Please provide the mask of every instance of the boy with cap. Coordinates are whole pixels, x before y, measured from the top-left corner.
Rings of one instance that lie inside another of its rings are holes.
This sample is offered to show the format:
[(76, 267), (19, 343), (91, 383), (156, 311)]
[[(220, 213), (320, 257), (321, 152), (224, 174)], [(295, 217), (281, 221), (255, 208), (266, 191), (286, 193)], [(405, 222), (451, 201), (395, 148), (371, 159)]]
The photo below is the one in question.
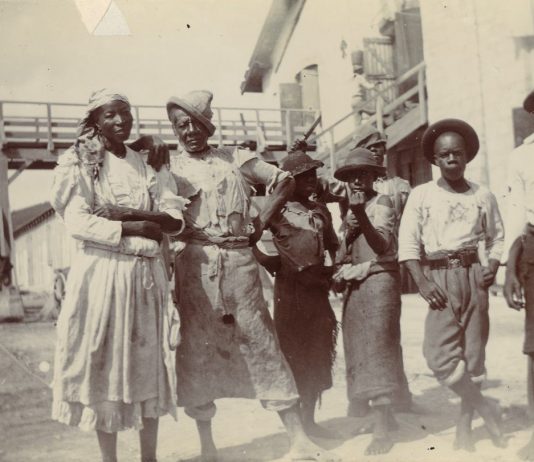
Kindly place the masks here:
[[(372, 188), (378, 193), (389, 196), (395, 212), (395, 229), (392, 237), (397, 241), (398, 235), (398, 228), (404, 207), (411, 188), (408, 181), (399, 177), (388, 177), (386, 169), (382, 168), (377, 176)], [(346, 220), (350, 190), (348, 183), (334, 179), (328, 180), (324, 178), (320, 178), (317, 195), (317, 201), (322, 202), (338, 202), (343, 222), (342, 229), (351, 229), (354, 219), (350, 214)], [(386, 136), (378, 131), (376, 127), (365, 124), (354, 138), (355, 148), (365, 148), (372, 152), (373, 158), (377, 165), (384, 167), (387, 142)], [(392, 399), (394, 408), (398, 411), (405, 412), (413, 410), (414, 406), (404, 370), (404, 365), (402, 347), (399, 341), (399, 347), (397, 363), (398, 381), (399, 386)], [(348, 414), (354, 417), (364, 417), (370, 410), (368, 400), (361, 400), (353, 399), (350, 403)], [(294, 142), (293, 147), (305, 150), (307, 146), (303, 140), (299, 139)]]
[(334, 278), (337, 288), (344, 291), (343, 333), (346, 367), (348, 401), (371, 402), (374, 423), (372, 440), (364, 453), (368, 455), (388, 453), (393, 444), (389, 434), (390, 427), (394, 420), (391, 413), (391, 399), (398, 386), (398, 354), (400, 346), (400, 285), (395, 233), (396, 217), (392, 202), (387, 195), (376, 194), (372, 186), (377, 177), (385, 173), (385, 168), (377, 163), (371, 151), (363, 148), (357, 148), (350, 152), (344, 162), (335, 172), (335, 178), (348, 184), (349, 190), (349, 208), (347, 218), (352, 224), (345, 234), (337, 261), (339, 265)]
[[(509, 187), (508, 214), (506, 225), (507, 235), (507, 248), (512, 243), (508, 257), (504, 290), (505, 299), (510, 307), (517, 310), (525, 309), (525, 334), (523, 350), (528, 359), (528, 381), (527, 386), (529, 419), (534, 419), (534, 132), (524, 140), (523, 144), (515, 149), (511, 154), (509, 167), (508, 182)], [(534, 460), (534, 432), (531, 439), (527, 446), (520, 451), (520, 456), (526, 460)], [(534, 90), (524, 99), (523, 108), (534, 117)]]
[(332, 386), (332, 370), (336, 352), (337, 322), (328, 298), (333, 267), (325, 265), (326, 261), (334, 262), (338, 240), (332, 225), (331, 215), (325, 205), (309, 199), (315, 191), (317, 184), (317, 169), (324, 164), (299, 151), (290, 154), (281, 162), (281, 169), (290, 173), (295, 181), (295, 190), (282, 209), (271, 218), (268, 225), (273, 234), (273, 241), (280, 255), (272, 257), (262, 254), (256, 247), (254, 251), (257, 259), (275, 274), (274, 299), (274, 321), (281, 348), (293, 372), (300, 398), (300, 411), (306, 433), (314, 436), (331, 437), (330, 432), (315, 423), (314, 414), (316, 404), (322, 393)]
[[(495, 412), (480, 392), (480, 385), (485, 375), (485, 349), (489, 334), (488, 288), (492, 283), (498, 268), (504, 239), (503, 225), (494, 195), (487, 189), (465, 179), (464, 174), (466, 166), (477, 154), (479, 147), (478, 135), (469, 124), (457, 119), (445, 119), (430, 125), (423, 135), (422, 147), (425, 157), (440, 168), (441, 175), (438, 179), (416, 187), (409, 196), (400, 225), (399, 244), (399, 261), (405, 262), (422, 296), (429, 304), (425, 328), (423, 351), (428, 365), (440, 383), (446, 385), (461, 398), (461, 413), (456, 432), (455, 448), (474, 451), (471, 426), (474, 409), (482, 416), (495, 446), (503, 447), (505, 443)], [(478, 255), (478, 245), (484, 243), (489, 262), (487, 267), (481, 265)]]
[[(185, 407), (185, 412), (196, 420), (201, 443), (202, 459), (216, 461), (217, 453), (211, 430), (211, 421), (216, 411), (214, 399), (228, 397), (259, 399), (265, 408), (278, 412), (291, 440), (290, 457), (294, 460), (334, 461), (339, 459), (311, 442), (304, 431), (297, 408), (298, 392), (289, 366), (280, 348), (262, 291), (257, 264), (250, 248), (259, 238), (265, 226), (291, 195), (294, 184), (290, 174), (264, 162), (248, 150), (210, 147), (207, 140), (216, 132), (212, 121), (211, 101), (213, 96), (209, 91), (194, 91), (181, 98), (172, 97), (167, 104), (167, 114), (183, 151), (170, 166), (180, 193), (192, 201), (184, 213), (185, 229), (180, 238), (187, 244), (176, 260), (176, 289), (181, 322), (181, 341), (176, 352), (178, 405)], [(251, 184), (265, 184), (272, 193), (254, 224), (250, 212)]]

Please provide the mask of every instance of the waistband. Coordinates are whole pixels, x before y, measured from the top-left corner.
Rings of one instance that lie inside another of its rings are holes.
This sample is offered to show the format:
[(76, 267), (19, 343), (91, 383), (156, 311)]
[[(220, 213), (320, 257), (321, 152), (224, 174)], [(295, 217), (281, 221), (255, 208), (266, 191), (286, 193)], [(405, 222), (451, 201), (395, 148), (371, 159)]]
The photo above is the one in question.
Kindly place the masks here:
[(427, 265), (431, 269), (447, 269), (463, 267), (468, 267), (479, 262), (478, 251), (475, 249), (467, 249), (454, 252), (452, 252), (445, 255), (441, 254), (436, 254), (432, 256), (425, 256), (422, 261), (422, 265)]
[(212, 246), (214, 245), (222, 249), (243, 249), (249, 247), (249, 242), (248, 238), (245, 240), (215, 240), (206, 238), (206, 239), (193, 238), (193, 239), (186, 240), (188, 244), (206, 246)]

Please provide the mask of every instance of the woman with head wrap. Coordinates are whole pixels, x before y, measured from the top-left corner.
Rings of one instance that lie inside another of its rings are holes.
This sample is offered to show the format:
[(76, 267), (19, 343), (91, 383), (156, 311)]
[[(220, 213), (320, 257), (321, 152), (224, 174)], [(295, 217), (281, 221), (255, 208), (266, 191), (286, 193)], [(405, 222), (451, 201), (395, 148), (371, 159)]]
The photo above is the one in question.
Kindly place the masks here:
[(64, 221), (67, 232), (80, 243), (68, 277), (64, 304), (58, 322), (53, 393), (53, 419), (71, 425), (77, 425), (86, 430), (96, 430), (103, 461), (116, 461), (116, 432), (128, 428), (140, 429), (141, 456), (143, 461), (155, 460), (158, 418), (167, 413), (175, 414), (174, 361), (169, 343), (173, 312), (168, 305), (168, 285), (159, 245), (163, 232), (179, 233), (183, 226), (182, 210), (187, 202), (175, 194), (176, 187), (167, 168), (156, 172), (146, 165), (142, 157), (124, 144), (131, 132), (132, 120), (129, 102), (125, 96), (103, 89), (91, 95), (86, 117), (81, 121), (77, 143), (59, 158), (52, 189), (51, 204)]

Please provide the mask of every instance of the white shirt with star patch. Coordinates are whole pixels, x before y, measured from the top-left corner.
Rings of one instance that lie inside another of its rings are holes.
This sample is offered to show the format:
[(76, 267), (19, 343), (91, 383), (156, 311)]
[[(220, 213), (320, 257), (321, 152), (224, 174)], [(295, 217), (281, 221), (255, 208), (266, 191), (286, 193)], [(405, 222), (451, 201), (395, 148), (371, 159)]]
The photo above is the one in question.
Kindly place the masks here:
[(399, 261), (420, 260), (423, 256), (442, 252), (449, 253), (465, 249), (478, 249), (482, 243), (488, 259), (500, 259), (504, 240), (504, 227), (495, 197), (488, 189), (469, 181), (469, 190), (464, 193), (458, 193), (452, 190), (443, 179), (436, 180), (414, 187), (407, 201), (401, 221), (399, 235)]

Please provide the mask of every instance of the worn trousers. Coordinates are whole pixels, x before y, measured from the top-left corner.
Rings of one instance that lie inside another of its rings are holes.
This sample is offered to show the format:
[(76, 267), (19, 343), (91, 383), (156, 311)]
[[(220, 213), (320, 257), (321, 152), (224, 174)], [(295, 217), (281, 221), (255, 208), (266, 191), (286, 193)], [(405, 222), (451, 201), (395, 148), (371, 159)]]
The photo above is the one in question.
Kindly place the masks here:
[[(185, 412), (188, 416), (196, 420), (205, 421), (211, 420), (216, 415), (216, 406), (213, 401), (203, 405), (192, 407), (186, 407)], [(289, 400), (260, 400), (263, 407), (267, 410), (277, 412), (281, 412), (289, 409), (296, 405), (299, 399), (291, 399)]]
[(438, 285), (447, 296), (448, 301), (444, 310), (436, 310), (429, 308), (425, 324), (425, 332), (423, 346), (423, 353), (429, 367), (440, 382), (448, 387), (460, 380), (464, 374), (468, 374), (474, 382), (481, 382), (485, 375), (485, 350), (489, 334), (488, 289), (484, 286), (481, 265), (477, 263), (467, 267), (429, 270), (425, 268), (426, 276)]

